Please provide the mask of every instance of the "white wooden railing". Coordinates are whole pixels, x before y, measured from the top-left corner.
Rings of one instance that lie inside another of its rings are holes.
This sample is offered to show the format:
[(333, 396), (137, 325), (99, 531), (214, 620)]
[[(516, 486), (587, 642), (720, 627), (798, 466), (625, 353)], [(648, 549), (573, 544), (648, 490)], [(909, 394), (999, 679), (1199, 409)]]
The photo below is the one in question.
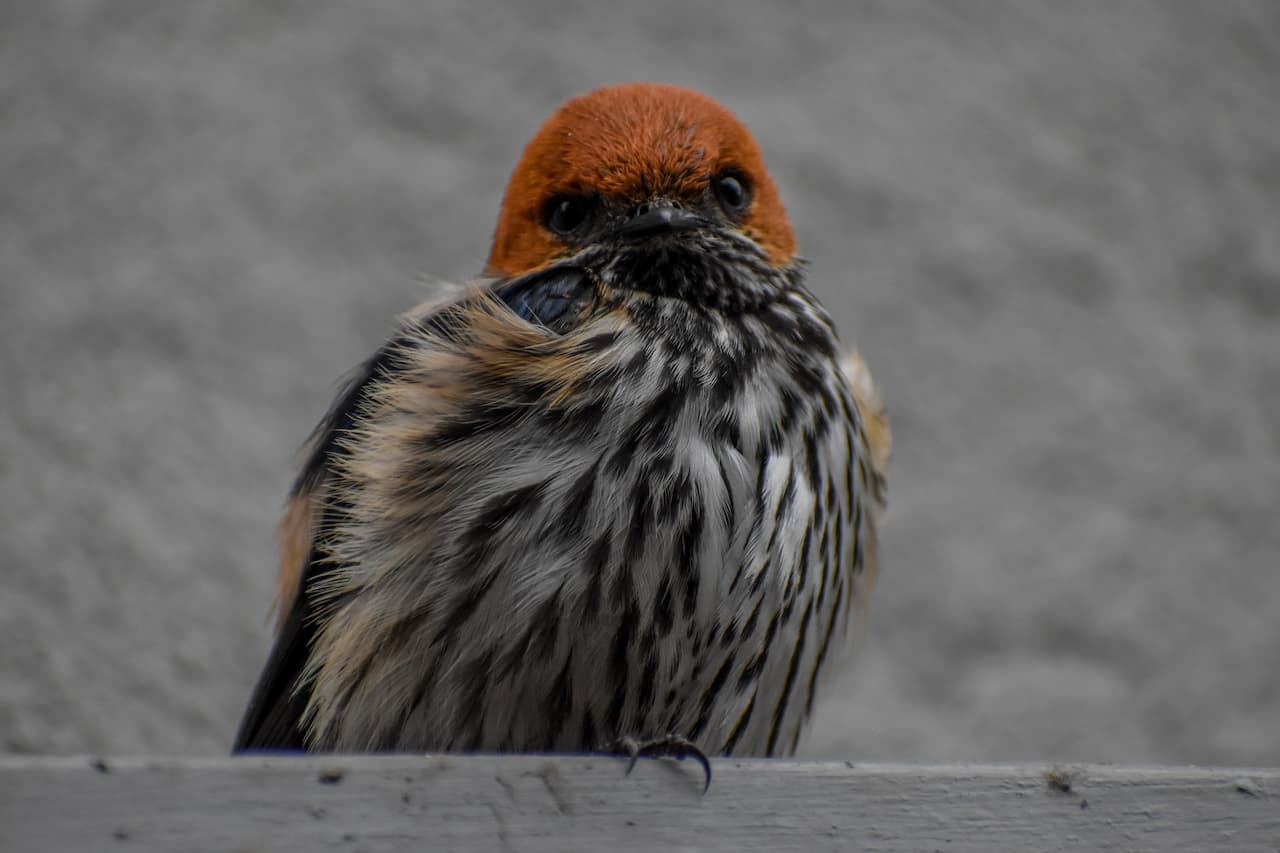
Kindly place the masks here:
[(723, 850), (732, 851), (1077, 851), (1280, 851), (1280, 769), (1230, 769), (1190, 767), (918, 765), (716, 760), (710, 790), (703, 796), (701, 769), (691, 761), (643, 760), (628, 777), (622, 759), (567, 756), (430, 756), (219, 758), (0, 758), (0, 852), (82, 851), (607, 851)]

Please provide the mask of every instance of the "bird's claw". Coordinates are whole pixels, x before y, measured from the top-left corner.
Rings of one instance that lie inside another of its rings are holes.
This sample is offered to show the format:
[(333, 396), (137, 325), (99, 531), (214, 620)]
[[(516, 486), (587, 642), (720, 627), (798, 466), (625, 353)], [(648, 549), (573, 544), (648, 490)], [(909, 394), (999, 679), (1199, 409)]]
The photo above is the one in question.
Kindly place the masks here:
[(630, 737), (622, 737), (617, 744), (617, 751), (630, 757), (625, 775), (630, 775), (640, 757), (653, 758), (672, 758), (678, 760), (692, 758), (700, 764), (704, 772), (704, 782), (703, 795), (709, 790), (712, 774), (710, 760), (700, 748), (688, 739), (678, 735), (671, 734), (660, 738), (646, 741), (639, 741)]

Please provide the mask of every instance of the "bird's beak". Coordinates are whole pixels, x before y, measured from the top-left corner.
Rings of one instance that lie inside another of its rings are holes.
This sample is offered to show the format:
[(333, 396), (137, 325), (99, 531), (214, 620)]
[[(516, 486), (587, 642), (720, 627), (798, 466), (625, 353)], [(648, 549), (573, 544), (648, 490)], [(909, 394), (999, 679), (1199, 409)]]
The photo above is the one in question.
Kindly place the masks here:
[(632, 239), (695, 229), (709, 225), (710, 220), (669, 203), (654, 203), (641, 205), (633, 216), (616, 228), (614, 232), (616, 236)]

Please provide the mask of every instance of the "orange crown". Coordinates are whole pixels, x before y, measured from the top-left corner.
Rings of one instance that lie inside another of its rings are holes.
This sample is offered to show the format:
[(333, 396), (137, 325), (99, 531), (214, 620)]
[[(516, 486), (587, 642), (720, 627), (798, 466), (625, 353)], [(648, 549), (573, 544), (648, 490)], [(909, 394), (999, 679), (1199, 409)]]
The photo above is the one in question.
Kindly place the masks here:
[(752, 134), (730, 112), (714, 100), (689, 88), (649, 83), (631, 83), (600, 88), (567, 101), (550, 116), (527, 145), (508, 183), (487, 266), (489, 274), (519, 275), (573, 251), (541, 221), (544, 206), (553, 195), (595, 193), (622, 203), (637, 203), (656, 196), (699, 204), (713, 175), (732, 167), (746, 176), (752, 185), (751, 200), (739, 228), (766, 250), (773, 264), (782, 265), (794, 259), (795, 239), (784, 208)]

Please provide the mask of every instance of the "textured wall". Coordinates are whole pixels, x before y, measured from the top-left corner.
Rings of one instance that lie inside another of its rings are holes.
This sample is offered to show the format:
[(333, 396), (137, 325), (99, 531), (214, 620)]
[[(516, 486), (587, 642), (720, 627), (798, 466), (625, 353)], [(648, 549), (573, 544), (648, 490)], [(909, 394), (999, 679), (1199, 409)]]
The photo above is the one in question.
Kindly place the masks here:
[(650, 78), (696, 86), (723, 100), (756, 131), (792, 214), (817, 290), (870, 360), (889, 402), (897, 434), (878, 608), (865, 654), (823, 704), (806, 755), (859, 758), (1280, 763), (1280, 10), (1274, 2), (733, 4), (642, 3), (605, 15), (589, 3), (527, 4), (517, 13), (476, 4), (52, 2), (0, 12), (0, 750), (221, 753), (267, 649), (274, 517), (290, 479), (294, 451), (328, 402), (339, 376), (372, 349), (429, 280), (478, 272), (508, 172), (525, 138), (561, 98), (605, 82)]

